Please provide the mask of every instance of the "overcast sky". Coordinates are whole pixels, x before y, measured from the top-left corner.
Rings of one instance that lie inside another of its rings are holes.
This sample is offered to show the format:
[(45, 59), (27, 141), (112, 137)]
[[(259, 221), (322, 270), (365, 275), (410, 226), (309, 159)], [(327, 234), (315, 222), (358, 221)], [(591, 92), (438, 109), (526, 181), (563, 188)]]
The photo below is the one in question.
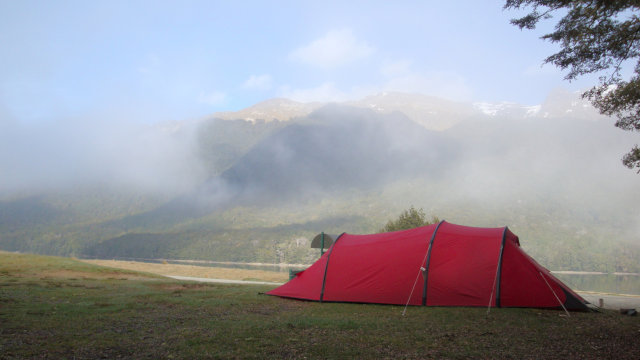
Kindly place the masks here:
[(99, 117), (147, 123), (198, 118), (221, 110), (238, 110), (271, 97), (285, 97), (301, 101), (319, 101), (352, 99), (384, 91), (416, 92), (456, 100), (497, 102), (506, 101), (530, 105), (540, 104), (552, 89), (563, 86), (571, 90), (586, 89), (592, 81), (563, 82), (563, 73), (550, 66), (541, 67), (544, 58), (552, 53), (554, 46), (539, 39), (542, 31), (521, 31), (508, 22), (518, 13), (502, 10), (503, 0), (437, 1), (58, 1), (0, 0), (0, 115), (6, 120), (22, 123), (47, 122), (62, 118), (89, 119)]

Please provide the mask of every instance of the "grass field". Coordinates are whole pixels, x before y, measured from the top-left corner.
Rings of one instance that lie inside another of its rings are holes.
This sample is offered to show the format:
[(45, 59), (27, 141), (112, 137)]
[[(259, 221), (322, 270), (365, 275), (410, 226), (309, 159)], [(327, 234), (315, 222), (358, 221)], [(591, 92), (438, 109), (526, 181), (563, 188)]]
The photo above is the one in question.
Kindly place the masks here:
[(399, 359), (447, 358), (640, 359), (640, 318), (623, 316), (615, 312), (589, 313), (573, 313), (568, 318), (560, 311), (529, 309), (492, 309), (488, 317), (486, 308), (437, 308), (411, 307), (403, 317), (401, 306), (394, 306), (305, 302), (260, 295), (272, 287), (243, 285), (199, 284), (169, 280), (153, 274), (102, 267), (71, 259), (7, 253), (0, 253), (0, 359), (51, 358), (108, 359), (267, 358), (343, 358)]

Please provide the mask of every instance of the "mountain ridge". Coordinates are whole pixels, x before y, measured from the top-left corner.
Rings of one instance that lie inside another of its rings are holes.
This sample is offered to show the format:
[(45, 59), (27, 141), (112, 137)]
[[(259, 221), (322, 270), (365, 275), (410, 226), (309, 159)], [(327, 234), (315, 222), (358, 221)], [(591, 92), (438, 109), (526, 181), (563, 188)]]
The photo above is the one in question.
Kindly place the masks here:
[[(166, 194), (129, 200), (131, 196), (97, 191), (82, 194), (57, 194), (0, 202), (0, 211), (13, 215), (0, 222), (0, 248), (63, 255), (112, 257), (135, 253), (135, 257), (156, 256), (216, 260), (279, 262), (309, 262), (316, 252), (303, 245), (319, 231), (334, 233), (370, 233), (411, 204), (447, 221), (474, 226), (508, 226), (523, 239), (528, 252), (545, 264), (559, 270), (638, 270), (634, 258), (640, 255), (640, 243), (634, 230), (640, 195), (634, 178), (615, 162), (616, 151), (625, 152), (626, 133), (618, 132), (600, 118), (576, 111), (582, 105), (573, 98), (557, 97), (529, 116), (522, 107), (505, 106), (490, 117), (467, 103), (460, 111), (461, 119), (442, 115), (442, 123), (453, 124), (445, 129), (432, 130), (392, 107), (374, 108), (370, 104), (381, 104), (374, 97), (362, 103), (369, 105), (327, 104), (304, 116), (285, 121), (207, 119), (198, 124), (194, 156), (210, 170), (197, 187), (167, 200)], [(389, 103), (401, 104), (412, 97), (386, 94)], [(443, 108), (456, 112), (456, 103), (446, 103)], [(553, 109), (547, 117), (542, 110)]]
[(370, 109), (378, 113), (385, 114), (396, 112), (401, 112), (413, 121), (430, 130), (443, 131), (465, 120), (486, 117), (492, 118), (499, 117), (570, 117), (574, 118), (587, 117), (598, 117), (597, 110), (587, 101), (581, 98), (580, 94), (571, 92), (561, 89), (557, 89), (547, 97), (543, 103), (534, 105), (525, 105), (512, 102), (472, 102), (452, 101), (437, 97), (415, 93), (385, 92), (366, 96), (356, 100), (348, 100), (336, 102), (300, 102), (285, 98), (274, 98), (265, 100), (238, 111), (228, 111), (213, 113), (209, 118), (227, 120), (242, 120), (254, 123), (258, 121), (277, 121), (286, 122), (305, 117), (322, 107), (331, 104), (343, 105), (361, 108)]

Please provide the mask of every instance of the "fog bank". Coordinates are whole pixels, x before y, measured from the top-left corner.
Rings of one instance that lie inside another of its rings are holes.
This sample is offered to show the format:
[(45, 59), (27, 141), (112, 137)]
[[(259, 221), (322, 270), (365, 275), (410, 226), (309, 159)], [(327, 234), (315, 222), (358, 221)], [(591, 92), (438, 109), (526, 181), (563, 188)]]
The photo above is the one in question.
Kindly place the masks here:
[(6, 120), (0, 124), (0, 193), (52, 191), (88, 185), (98, 185), (142, 191), (177, 193), (185, 191), (201, 181), (201, 166), (195, 156), (195, 126), (186, 122), (150, 125), (121, 121), (86, 119), (70, 119), (34, 124), (23, 124)]

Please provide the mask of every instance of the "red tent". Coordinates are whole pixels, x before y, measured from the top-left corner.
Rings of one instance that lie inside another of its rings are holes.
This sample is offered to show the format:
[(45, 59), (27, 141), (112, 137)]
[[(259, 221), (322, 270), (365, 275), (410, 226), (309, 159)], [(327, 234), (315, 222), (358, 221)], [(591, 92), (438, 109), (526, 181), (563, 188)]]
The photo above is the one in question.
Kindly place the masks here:
[(521, 249), (518, 237), (506, 228), (479, 228), (456, 225), (443, 221), (437, 224), (402, 231), (365, 235), (342, 234), (319, 260), (285, 284), (266, 293), (277, 296), (318, 301), (440, 306), (474, 306), (559, 308), (563, 306), (570, 310), (587, 310), (587, 302), (530, 257)]

